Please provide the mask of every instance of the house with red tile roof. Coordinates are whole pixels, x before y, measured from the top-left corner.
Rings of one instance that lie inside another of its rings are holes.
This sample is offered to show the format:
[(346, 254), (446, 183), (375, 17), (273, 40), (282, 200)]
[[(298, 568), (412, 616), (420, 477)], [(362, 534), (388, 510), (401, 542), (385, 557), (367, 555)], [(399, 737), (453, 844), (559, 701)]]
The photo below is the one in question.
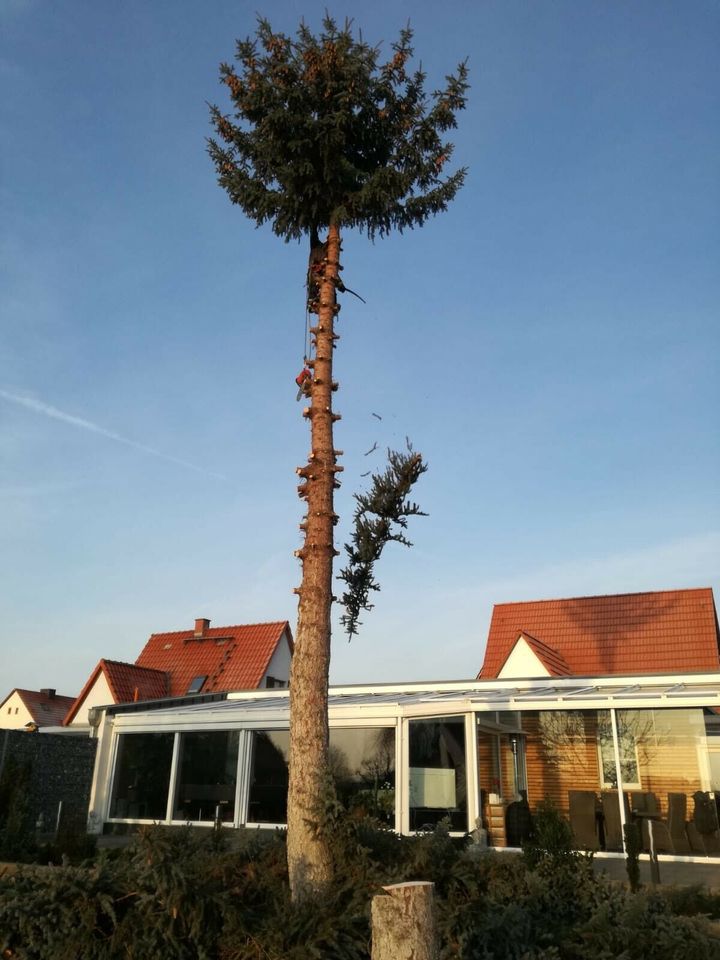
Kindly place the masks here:
[(484, 661), (478, 679), (501, 679), (543, 677), (590, 677), (619, 675), (680, 674), (720, 671), (720, 636), (712, 589), (700, 588), (616, 595), (498, 604), (494, 606)]
[(68, 709), (74, 702), (74, 698), (58, 695), (54, 688), (44, 688), (38, 691), (15, 688), (0, 705), (0, 729), (22, 729), (32, 725), (36, 728), (61, 726)]
[(209, 619), (197, 618), (194, 629), (152, 634), (134, 664), (101, 659), (91, 674), (82, 691), (66, 712), (65, 725), (88, 726), (90, 710), (95, 706), (182, 697), (190, 695), (287, 686), (293, 645), (292, 635), (287, 621), (211, 628)]
[(122, 662), (105, 659), (101, 659), (89, 677), (81, 692), (73, 702), (64, 719), (64, 725), (87, 725), (89, 712), (93, 707), (115, 703), (122, 703), (158, 699), (168, 696), (168, 685), (167, 674), (162, 671), (151, 670)]

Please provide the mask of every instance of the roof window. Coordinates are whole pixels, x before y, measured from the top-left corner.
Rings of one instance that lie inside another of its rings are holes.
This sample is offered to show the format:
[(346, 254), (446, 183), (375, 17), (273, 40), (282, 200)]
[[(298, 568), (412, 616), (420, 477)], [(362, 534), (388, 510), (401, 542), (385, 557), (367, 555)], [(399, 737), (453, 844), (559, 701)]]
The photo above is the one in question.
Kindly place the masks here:
[(208, 675), (200, 675), (193, 678), (188, 688), (187, 693), (190, 694), (194, 694), (200, 692), (206, 680)]

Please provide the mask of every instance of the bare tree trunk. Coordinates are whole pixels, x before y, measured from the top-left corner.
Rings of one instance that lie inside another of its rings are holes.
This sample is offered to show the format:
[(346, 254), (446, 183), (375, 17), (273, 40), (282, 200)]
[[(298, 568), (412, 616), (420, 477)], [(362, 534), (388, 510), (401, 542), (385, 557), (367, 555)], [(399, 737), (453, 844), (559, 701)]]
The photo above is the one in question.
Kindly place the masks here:
[(315, 355), (308, 363), (312, 371), (311, 402), (303, 414), (311, 419), (311, 450), (307, 465), (297, 470), (302, 479), (297, 493), (307, 501), (307, 515), (301, 527), (305, 532), (304, 546), (297, 553), (302, 563), (302, 581), (299, 589), (298, 620), (290, 679), (290, 746), (287, 855), (291, 893), (295, 903), (321, 892), (330, 883), (332, 868), (327, 839), (320, 816), (320, 806), (328, 781), (328, 733), (327, 700), (330, 653), (333, 558), (335, 554), (333, 536), (335, 516), (333, 505), (337, 468), (333, 437), (333, 422), (340, 417), (332, 412), (332, 366), (334, 342), (334, 319), (338, 310), (336, 281), (339, 277), (340, 234), (336, 225), (331, 224), (326, 245), (312, 244), (309, 273), (309, 289), (314, 283), (317, 302), (317, 321), (311, 332), (314, 338)]

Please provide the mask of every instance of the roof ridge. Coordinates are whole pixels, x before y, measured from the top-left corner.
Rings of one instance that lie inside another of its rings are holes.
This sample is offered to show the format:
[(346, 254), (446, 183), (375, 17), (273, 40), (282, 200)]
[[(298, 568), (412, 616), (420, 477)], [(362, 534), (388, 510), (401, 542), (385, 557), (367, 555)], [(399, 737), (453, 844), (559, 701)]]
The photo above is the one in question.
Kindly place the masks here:
[[(31, 694), (35, 696), (43, 696), (42, 690), (35, 690), (28, 688), (13, 688), (11, 693), (24, 693)], [(64, 695), (56, 692), (52, 697), (48, 697), (48, 699), (67, 699), (74, 700), (75, 698), (71, 695)], [(49, 690), (54, 688), (45, 688)]]
[[(263, 621), (252, 623), (228, 625), (226, 626), (208, 627), (204, 635), (204, 637), (214, 632), (253, 628), (271, 626), (284, 626), (290, 623), (286, 618), (285, 620)], [(177, 635), (175, 636), (190, 635), (195, 635), (194, 627), (188, 629), (180, 630), (158, 631), (151, 634), (149, 637)]]
[(156, 673), (165, 675), (168, 672), (157, 668), (146, 667), (133, 662), (112, 660), (107, 658), (101, 658), (101, 663), (130, 668), (143, 671)]
[(550, 598), (543, 598), (528, 600), (507, 601), (495, 603), (492, 608), (539, 603), (560, 603), (565, 602), (628, 597), (643, 596), (659, 596), (665, 594), (708, 592), (712, 594), (712, 587), (708, 587), (680, 588), (672, 588), (654, 591), (650, 590), (621, 593), (615, 593), (568, 597)]

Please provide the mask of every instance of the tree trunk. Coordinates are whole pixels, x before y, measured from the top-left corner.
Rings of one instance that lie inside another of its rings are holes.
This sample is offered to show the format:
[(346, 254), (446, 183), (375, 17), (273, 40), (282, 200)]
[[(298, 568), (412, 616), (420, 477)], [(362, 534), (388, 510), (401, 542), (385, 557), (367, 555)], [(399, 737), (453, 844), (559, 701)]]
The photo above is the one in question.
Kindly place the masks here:
[(385, 893), (373, 897), (371, 909), (372, 935), (372, 960), (438, 960), (434, 905), (434, 883), (418, 881), (397, 884), (383, 888)]
[(333, 437), (333, 421), (340, 418), (332, 412), (332, 366), (334, 342), (334, 319), (338, 310), (336, 282), (339, 276), (340, 235), (337, 226), (331, 224), (326, 244), (320, 245), (316, 237), (312, 238), (307, 290), (312, 310), (316, 308), (316, 326), (311, 327), (315, 355), (307, 363), (311, 369), (310, 406), (303, 410), (311, 425), (311, 451), (306, 466), (297, 470), (302, 480), (297, 493), (307, 501), (307, 515), (300, 528), (306, 532), (303, 547), (296, 553), (302, 564), (302, 581), (299, 589), (298, 619), (290, 677), (290, 744), (287, 853), (291, 896), (296, 903), (322, 892), (331, 882), (332, 865), (320, 809), (328, 783), (328, 730), (327, 699), (330, 653), (333, 558), (335, 554), (333, 538), (335, 516), (333, 505), (337, 468)]

